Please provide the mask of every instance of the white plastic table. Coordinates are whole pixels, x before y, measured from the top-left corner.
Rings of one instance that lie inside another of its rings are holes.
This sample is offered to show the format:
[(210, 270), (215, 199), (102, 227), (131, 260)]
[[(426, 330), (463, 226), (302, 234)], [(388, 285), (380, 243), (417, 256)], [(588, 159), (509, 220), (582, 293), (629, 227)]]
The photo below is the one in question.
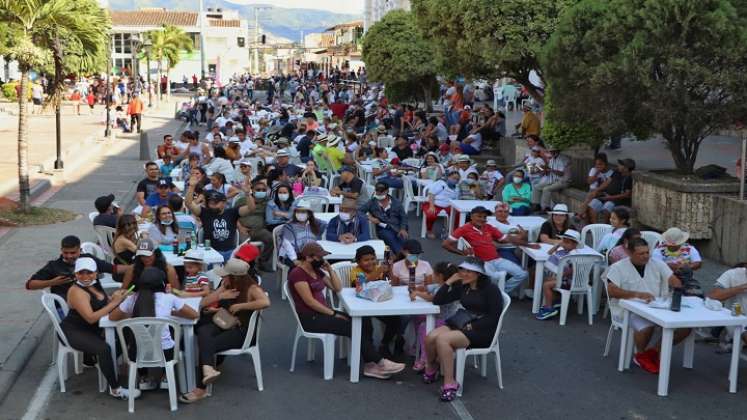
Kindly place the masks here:
[(325, 223), (329, 223), (331, 219), (338, 215), (340, 213), (336, 212), (326, 212), (318, 213), (314, 212), (314, 217), (318, 220), (324, 221)]
[[(544, 276), (544, 268), (554, 272), (557, 268), (555, 265), (548, 261), (550, 256), (548, 252), (553, 245), (541, 243), (539, 249), (534, 249), (526, 247), (521, 247), (522, 251), (536, 262), (535, 271), (535, 275), (533, 291), (532, 313), (538, 313), (542, 297), (542, 287)], [(602, 255), (588, 246), (576, 250), (574, 255), (593, 255), (602, 257)]]
[[(528, 231), (528, 242), (534, 242), (538, 240), (539, 232), (546, 219), (538, 216), (509, 216), (508, 220), (509, 224), (513, 228), (518, 228), (519, 226)], [(487, 223), (497, 227), (499, 223), (494, 216), (489, 216), (487, 219)]]
[(441, 312), (439, 306), (418, 298), (414, 301), (410, 300), (407, 286), (397, 286), (393, 288), (393, 299), (383, 302), (374, 302), (356, 297), (355, 288), (343, 288), (340, 294), (340, 299), (345, 310), (352, 320), (352, 328), (350, 362), (350, 381), (355, 383), (359, 381), (362, 324), (362, 317), (408, 315), (426, 315), (426, 333), (430, 332), (435, 326), (435, 316)]
[[(458, 227), (466, 223), (466, 214), (476, 207), (483, 206), (492, 212), (499, 201), (466, 200), (450, 200), (450, 219), (451, 221), (455, 220), (456, 212), (460, 212)], [(448, 233), (451, 234), (453, 231), (453, 221), (449, 227)]]
[(384, 257), (385, 245), (382, 240), (373, 240), (356, 242), (349, 244), (345, 244), (344, 243), (322, 240), (316, 242), (326, 251), (331, 253), (324, 258), (331, 260), (352, 260), (355, 258), (356, 250), (363, 246), (368, 245), (374, 248), (377, 259), (382, 260)]
[[(203, 246), (197, 246), (203, 253), (204, 264), (220, 264), (224, 263), (224, 258), (219, 252), (212, 248), (210, 250), (206, 250)], [(167, 263), (173, 266), (184, 266), (183, 256), (179, 256), (170, 251), (162, 251), (162, 252), (166, 259)]]
[[(681, 311), (676, 313), (668, 309), (653, 308), (639, 300), (621, 300), (619, 303), (623, 310), (623, 323), (618, 368), (621, 372), (625, 369), (629, 369), (633, 349), (632, 328), (628, 325), (631, 312), (654, 323), (662, 328), (662, 336), (659, 373), (657, 395), (667, 397), (673, 342), (674, 329), (726, 326), (736, 327), (733, 333), (733, 343), (741, 343), (741, 336), (743, 329), (747, 324), (747, 319), (744, 315), (738, 316), (732, 316), (730, 310), (724, 309), (717, 311), (710, 310), (705, 307), (702, 299), (695, 297), (683, 297)], [(729, 393), (735, 393), (737, 389), (737, 384), (739, 356), (741, 346), (735, 344), (732, 349), (729, 377)], [(693, 331), (685, 341), (684, 348), (683, 367), (691, 369), (693, 365), (695, 334)]]
[[(311, 194), (307, 197), (313, 197), (317, 196), (322, 197), (326, 197), (328, 200), (329, 204), (334, 206), (334, 211), (339, 211), (339, 208), (342, 202), (342, 197), (340, 196), (333, 196), (329, 194), (325, 195), (317, 194)], [(303, 194), (296, 197), (296, 200), (300, 199), (304, 197), (304, 195)]]
[[(199, 319), (189, 319), (178, 317), (168, 317), (180, 324), (184, 332), (184, 362), (183, 366), (186, 371), (186, 384), (187, 388), (181, 392), (187, 392), (196, 386), (195, 369), (195, 344), (194, 327)], [(116, 330), (117, 322), (110, 321), (108, 315), (103, 317), (99, 321), (99, 327), (103, 328), (105, 333), (105, 339), (109, 347), (113, 360), (117, 361), (116, 340)], [(193, 308), (199, 313), (201, 298), (197, 297), (191, 298), (182, 298), (186, 304)]]

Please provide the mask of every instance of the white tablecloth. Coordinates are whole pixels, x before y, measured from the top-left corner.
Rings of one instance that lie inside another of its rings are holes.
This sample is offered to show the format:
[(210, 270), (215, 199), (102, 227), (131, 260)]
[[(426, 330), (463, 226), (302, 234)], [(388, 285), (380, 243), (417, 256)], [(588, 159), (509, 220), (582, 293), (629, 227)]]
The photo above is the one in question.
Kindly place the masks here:
[[(207, 250), (202, 246), (197, 246), (199, 250), (203, 251), (203, 256), (205, 264), (220, 264), (224, 263), (223, 256), (214, 249)], [(168, 263), (173, 266), (184, 266), (183, 257), (176, 255), (172, 252), (168, 251), (162, 251)]]
[(345, 244), (337, 242), (323, 240), (317, 242), (324, 250), (331, 253), (325, 258), (332, 260), (353, 260), (357, 249), (366, 245), (372, 246), (376, 253), (377, 259), (382, 260), (384, 257), (385, 245), (382, 240), (373, 240), (357, 242), (350, 244)]

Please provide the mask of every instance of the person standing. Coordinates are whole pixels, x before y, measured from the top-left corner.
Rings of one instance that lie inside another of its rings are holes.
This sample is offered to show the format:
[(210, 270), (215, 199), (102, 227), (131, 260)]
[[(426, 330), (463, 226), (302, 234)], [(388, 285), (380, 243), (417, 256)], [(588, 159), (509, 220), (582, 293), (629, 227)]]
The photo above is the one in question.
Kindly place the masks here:
[(127, 113), (130, 117), (131, 121), (130, 125), (133, 130), (135, 127), (136, 122), (137, 124), (137, 132), (140, 133), (141, 131), (142, 113), (144, 108), (144, 104), (137, 94), (134, 94), (129, 103)]

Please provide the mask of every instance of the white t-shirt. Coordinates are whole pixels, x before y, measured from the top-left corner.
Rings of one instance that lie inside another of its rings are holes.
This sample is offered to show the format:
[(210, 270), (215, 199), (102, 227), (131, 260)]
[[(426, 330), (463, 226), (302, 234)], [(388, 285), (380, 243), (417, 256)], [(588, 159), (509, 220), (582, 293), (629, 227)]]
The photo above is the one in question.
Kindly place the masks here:
[[(621, 289), (628, 291), (649, 293), (655, 297), (665, 297), (669, 295), (669, 279), (673, 274), (672, 270), (663, 262), (650, 258), (644, 269), (644, 277), (641, 277), (629, 257), (610, 266), (607, 276), (608, 280)], [(616, 319), (622, 319), (622, 308), (619, 307), (618, 299), (611, 299), (611, 310)]]
[[(186, 304), (183, 300), (175, 295), (158, 292), (155, 295), (155, 316), (159, 318), (170, 318), (172, 311), (179, 311)], [(128, 315), (132, 314), (138, 293), (129, 296), (119, 305), (119, 309)], [(163, 349), (169, 349), (174, 348), (175, 344), (170, 332), (168, 328), (163, 328), (161, 340)]]
[(606, 172), (602, 172), (598, 171), (596, 167), (592, 167), (589, 172), (588, 176), (591, 177), (596, 176), (602, 181), (596, 181), (590, 185), (589, 190), (593, 190), (597, 188), (601, 185), (601, 182), (603, 182), (610, 178), (614, 172), (612, 169), (608, 169)]
[(425, 194), (434, 194), (434, 204), (439, 207), (445, 208), (450, 206), (450, 200), (458, 200), (459, 192), (457, 188), (451, 189), (444, 180), (438, 180), (426, 187)]
[[(731, 288), (741, 286), (747, 283), (747, 268), (736, 268), (725, 271), (716, 281), (715, 287), (726, 288)], [(743, 311), (747, 308), (747, 292), (736, 295), (724, 303), (728, 307), (735, 303), (739, 303), (742, 305)]]
[(215, 119), (215, 123), (220, 127), (223, 128), (230, 119), (221, 115), (221, 116)]
[(563, 175), (558, 175), (554, 173), (547, 174), (548, 181), (553, 183), (563, 181), (570, 181), (571, 173), (568, 169), (569, 169), (570, 163), (569, 159), (565, 156), (559, 155), (558, 157), (554, 157), (550, 159), (548, 163), (549, 169), (557, 171), (563, 171)]

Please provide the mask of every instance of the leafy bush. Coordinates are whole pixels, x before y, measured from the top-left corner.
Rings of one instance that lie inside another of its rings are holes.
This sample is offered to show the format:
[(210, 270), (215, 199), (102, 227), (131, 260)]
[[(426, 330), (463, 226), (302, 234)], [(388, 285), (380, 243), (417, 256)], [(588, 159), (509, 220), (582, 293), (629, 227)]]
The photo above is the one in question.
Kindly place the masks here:
[(602, 130), (590, 123), (580, 122), (571, 123), (560, 121), (556, 117), (555, 105), (552, 100), (552, 89), (547, 87), (544, 105), (545, 115), (545, 122), (542, 130), (543, 140), (550, 145), (557, 146), (561, 151), (577, 145), (586, 145), (593, 150), (595, 150), (604, 143), (604, 135)]
[(16, 92), (16, 86), (17, 86), (19, 82), (15, 81), (11, 82), (9, 82), (2, 85), (2, 90), (3, 96), (11, 101), (17, 101), (18, 98)]

